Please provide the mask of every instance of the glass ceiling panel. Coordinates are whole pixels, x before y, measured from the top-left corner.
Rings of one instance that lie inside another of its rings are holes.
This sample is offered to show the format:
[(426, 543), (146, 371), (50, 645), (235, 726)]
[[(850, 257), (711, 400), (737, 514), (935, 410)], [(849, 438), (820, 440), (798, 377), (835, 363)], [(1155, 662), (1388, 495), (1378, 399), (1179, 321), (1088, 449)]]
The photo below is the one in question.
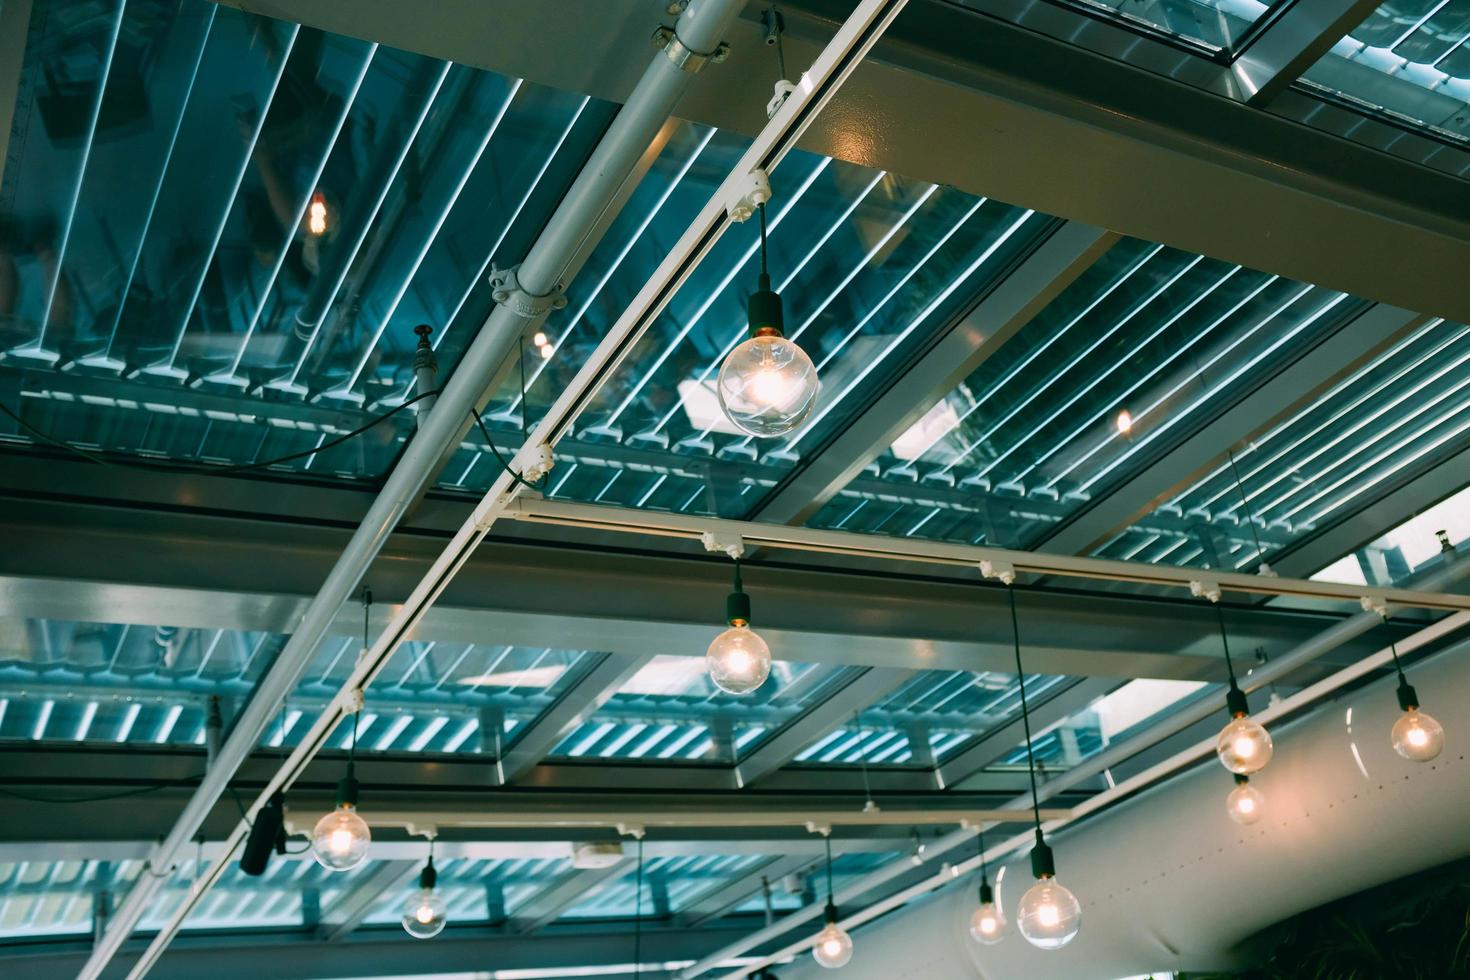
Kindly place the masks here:
[[(1267, 556), (1373, 501), (1389, 487), (1431, 467), (1470, 444), (1470, 326), (1436, 320), (1411, 332), (1296, 414), (1235, 450), (1233, 459), (1223, 455), (1203, 477), (1157, 507), (1149, 519), (1119, 535), (1097, 552), (1104, 557), (1230, 569), (1250, 567), (1257, 560), (1256, 536)], [(1435, 536), (1429, 532), (1417, 547), (1437, 551)], [(1384, 574), (1403, 575), (1407, 570), (1375, 564)]]
[[(1039, 770), (1054, 772), (1064, 771), (1097, 754), (1110, 745), (1124, 740), (1148, 727), (1164, 715), (1203, 697), (1224, 691), (1225, 685), (1196, 681), (1138, 679), (1130, 681), (1094, 702), (1086, 708), (1035, 734), (1033, 750)], [(1026, 746), (1023, 740), (1008, 756), (989, 767), (987, 771), (1025, 771), (1027, 760)]]
[(559, 743), (551, 755), (565, 758), (639, 760), (649, 762), (692, 762), (733, 764), (822, 698), (846, 670), (775, 660), (768, 680), (752, 694), (737, 697), (719, 690), (709, 679), (703, 657), (657, 656), (623, 685), (607, 702)]
[(1312, 579), (1360, 585), (1397, 586), (1441, 563), (1454, 554), (1454, 549), (1470, 538), (1470, 487), (1431, 507), (1354, 552), (1313, 575)]
[[(491, 305), (484, 271), (524, 250), (584, 158), (614, 107), (512, 79), (257, 16), (201, 0), (122, 4), (120, 0), (37, 0), (30, 22), (9, 165), (0, 192), (0, 399), (41, 430), (94, 449), (192, 462), (247, 463), (316, 448), (406, 397), (419, 322), (434, 325), (442, 379)], [(285, 470), (343, 477), (374, 477), (388, 466), (413, 428), (410, 411), (337, 448), (282, 465)], [(29, 442), (33, 435), (5, 419), (0, 439)]]
[(1257, 21), (1283, 0), (1146, 0), (1052, 0), (1062, 5), (1104, 16), (1149, 33), (1162, 33), (1195, 42), (1220, 51), (1231, 51)]
[[(744, 436), (723, 417), (712, 385), (725, 355), (746, 335), (745, 296), (754, 284), (758, 266), (756, 229), (749, 223), (726, 234), (685, 284), (644, 339), (584, 412), (574, 438), (560, 443), (550, 496), (680, 511), (743, 516), (766, 489), (852, 419), (956, 313), (996, 279), (1052, 225), (1045, 217), (955, 190), (798, 152), (778, 171), (769, 224), (770, 268), (784, 299), (788, 335), (803, 345), (821, 371), (822, 390), (810, 420), (790, 438), (760, 441)], [(530, 415), (551, 401), (581, 361), (581, 356), (600, 339), (743, 149), (740, 141), (687, 124), (662, 157), (644, 201), (625, 209), (572, 290), (569, 305), (547, 323), (552, 359), (528, 369)], [(505, 391), (494, 416), (509, 440), (519, 431), (518, 391)], [(484, 485), (495, 469), (470, 458), (457, 463), (458, 479)]]
[[(123, 743), (133, 745), (203, 745), (210, 698), (219, 696), (226, 705), (243, 702), (287, 638), (270, 633), (55, 621), (0, 617), (0, 739)], [(402, 645), (367, 693), (365, 709), (359, 720), (359, 750), (366, 752), (433, 752), (497, 754), (598, 659), (578, 651), (413, 641)], [(361, 639), (328, 636), (314, 654), (311, 665), (281, 714), (261, 737), (267, 746), (296, 745), (354, 667)], [(351, 726), (339, 726), (327, 745), (345, 749), (351, 738)]]
[(1250, 388), (1262, 371), (1286, 362), (1340, 324), (1363, 304), (1349, 296), (1130, 238), (1117, 244), (841, 491), (811, 521), (812, 526), (1030, 548), (1055, 526), (1168, 450), (1178, 438)]
[[(931, 768), (972, 740), (1019, 717), (1020, 697), (1014, 675), (986, 672), (928, 670), (920, 673), (890, 695), (861, 712), (852, 722), (825, 734), (800, 752), (793, 761), (806, 764), (889, 766)], [(1070, 678), (1029, 674), (1026, 681), (1028, 702), (1035, 706), (1068, 686)]]
[(1470, 0), (1388, 0), (1339, 42), (1303, 76), (1305, 84), (1358, 109), (1462, 145), (1470, 141)]

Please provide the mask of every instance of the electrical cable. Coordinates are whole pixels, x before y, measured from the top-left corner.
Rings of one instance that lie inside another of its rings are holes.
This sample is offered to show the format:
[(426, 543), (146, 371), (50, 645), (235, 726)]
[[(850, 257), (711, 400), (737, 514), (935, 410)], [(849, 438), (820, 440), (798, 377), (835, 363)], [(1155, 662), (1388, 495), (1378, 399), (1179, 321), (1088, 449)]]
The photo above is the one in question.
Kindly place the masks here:
[(635, 892), (634, 953), (633, 959), (635, 980), (641, 976), (641, 930), (642, 920), (641, 916), (644, 860), (644, 838), (640, 835), (637, 846), (637, 866)]
[(1228, 643), (1228, 639), (1223, 616), (1223, 609), (1219, 601), (1212, 603), (1216, 608), (1229, 681), (1231, 687), (1238, 687)]
[(202, 780), (203, 774), (197, 775), (118, 792), (83, 797), (57, 798), (37, 796), (6, 788), (0, 788), (0, 795), (37, 803), (50, 804), (77, 804), (102, 802), (142, 795), (166, 789), (182, 787)]
[[(471, 412), (486, 442), (487, 446), (505, 473), (509, 475), (515, 483), (525, 488), (540, 492), (542, 487), (528, 481), (515, 471), (511, 467), (496, 447), (488, 429), (485, 425), (479, 411), (471, 406)], [(523, 416), (525, 402), (523, 396)]]
[(1019, 629), (1014, 586), (1008, 586), (1009, 603), (1013, 627), (1014, 649), (1022, 713), (1023, 726), (1026, 742), (1028, 770), (1037, 838), (1041, 841), (1042, 833), (1039, 812), (1039, 799), (1035, 775), (1036, 767), (1032, 747), (1032, 737), (1029, 725), (1029, 714), (1025, 691), (1019, 636)]

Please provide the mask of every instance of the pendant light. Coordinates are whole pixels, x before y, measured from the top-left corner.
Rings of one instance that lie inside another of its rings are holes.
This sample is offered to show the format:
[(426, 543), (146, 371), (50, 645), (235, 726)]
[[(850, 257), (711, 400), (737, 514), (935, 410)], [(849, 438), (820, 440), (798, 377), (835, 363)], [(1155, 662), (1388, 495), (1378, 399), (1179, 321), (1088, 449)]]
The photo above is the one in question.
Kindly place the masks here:
[[(365, 860), (371, 839), (369, 827), (357, 812), (360, 786), (355, 776), (355, 754), (358, 738), (358, 721), (361, 710), (361, 695), (358, 691), (358, 700), (349, 709), (354, 717), (347, 769), (344, 778), (339, 781), (335, 809), (322, 817), (314, 827), (311, 836), (311, 845), (314, 856), (321, 865), (331, 871), (346, 871), (355, 868)], [(364, 650), (368, 645), (369, 614), (371, 602), (371, 592), (365, 587), (363, 591), (363, 636)]]
[(1221, 762), (1229, 772), (1241, 775), (1250, 775), (1264, 768), (1273, 756), (1273, 745), (1271, 736), (1264, 727), (1250, 718), (1246, 696), (1238, 685), (1229, 649), (1222, 610), (1216, 598), (1215, 604), (1229, 680), (1227, 695), (1227, 707), (1232, 719), (1217, 736), (1216, 751)]
[(1081, 921), (1081, 906), (1076, 897), (1057, 881), (1053, 852), (1044, 838), (1039, 815), (1039, 799), (1036, 783), (1036, 769), (1025, 689), (1014, 587), (1008, 586), (1009, 602), (1013, 628), (1014, 649), (1033, 807), (1036, 844), (1031, 854), (1032, 872), (1037, 881), (1023, 896), (1017, 909), (1017, 927), (1026, 940), (1041, 949), (1058, 949), (1066, 945), (1077, 935)]
[(813, 408), (819, 388), (818, 374), (810, 358), (797, 344), (785, 338), (781, 296), (773, 290), (767, 269), (766, 208), (763, 202), (758, 206), (760, 226), (760, 270), (757, 289), (749, 296), (747, 308), (750, 337), (733, 349), (722, 364), (717, 383), (717, 394), (724, 413), (736, 427), (754, 436), (771, 437), (787, 434), (803, 423)]
[(1006, 922), (1000, 905), (995, 902), (992, 888), (988, 880), (988, 872), (985, 856), (983, 832), (977, 836), (979, 856), (981, 863), (981, 878), (979, 888), (979, 905), (971, 917), (970, 926), (970, 933), (973, 939), (983, 945), (992, 945), (999, 942), (1004, 937)]
[(407, 902), (401, 919), (404, 929), (412, 936), (419, 939), (427, 939), (436, 936), (444, 929), (447, 922), (447, 904), (436, 891), (437, 873), (433, 863), (433, 840), (431, 836), (428, 860), (419, 877), (418, 888)]
[(726, 601), (726, 617), (729, 628), (719, 634), (709, 646), (706, 657), (708, 674), (715, 685), (725, 692), (735, 695), (749, 694), (759, 688), (769, 676), (772, 659), (769, 647), (763, 639), (750, 628), (751, 606), (749, 597), (743, 590), (739, 558), (734, 560), (733, 589)]
[(1234, 822), (1244, 825), (1255, 824), (1263, 814), (1265, 801), (1264, 795), (1251, 785), (1248, 775), (1236, 773), (1234, 777), (1236, 786), (1227, 797), (1227, 813)]
[(1399, 704), (1404, 712), (1391, 729), (1391, 739), (1394, 750), (1405, 759), (1416, 762), (1428, 762), (1437, 757), (1443, 749), (1445, 737), (1443, 728), (1437, 720), (1420, 710), (1418, 697), (1414, 687), (1407, 682), (1398, 657), (1395, 644), (1391, 642), (1390, 648), (1398, 681), (1397, 695)]
[(826, 867), (828, 891), (825, 912), (825, 927), (818, 933), (813, 950), (813, 956), (820, 966), (831, 969), (840, 968), (849, 962), (853, 953), (852, 938), (838, 924), (838, 912), (834, 899), (830, 834), (824, 836), (826, 847)]

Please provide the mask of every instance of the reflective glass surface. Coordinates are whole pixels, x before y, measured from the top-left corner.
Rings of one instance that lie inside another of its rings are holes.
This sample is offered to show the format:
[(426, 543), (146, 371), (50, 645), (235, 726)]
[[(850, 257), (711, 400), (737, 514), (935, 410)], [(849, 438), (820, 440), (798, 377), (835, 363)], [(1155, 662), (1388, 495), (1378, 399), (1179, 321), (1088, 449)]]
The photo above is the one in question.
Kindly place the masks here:
[(1212, 48), (1227, 51), (1232, 50), (1255, 23), (1282, 0), (1133, 0), (1052, 0), (1063, 5), (1103, 15), (1150, 33), (1159, 32), (1200, 43)]
[[(411, 387), (416, 324), (432, 324), (443, 380), (491, 305), (485, 270), (525, 250), (613, 109), (577, 96), (196, 0), (38, 0), (31, 15), (9, 162), (0, 192), (0, 398), (39, 430), (89, 448), (172, 460), (240, 464), (311, 451), (403, 400)], [(413, 428), (411, 409), (343, 445), (281, 464), (284, 470), (341, 477), (375, 476), (386, 469)], [(37, 435), (5, 418), (0, 437), (31, 442)]]
[(1264, 366), (1282, 364), (1343, 322), (1361, 303), (1345, 295), (1141, 241), (1125, 240), (1111, 249), (839, 493), (810, 522), (813, 526), (1026, 548), (1037, 545), (1053, 527), (1169, 449), (1184, 434), (1252, 386)]
[(553, 756), (674, 762), (700, 761), (730, 765), (821, 698), (844, 670), (775, 660), (767, 681), (751, 695), (735, 696), (721, 691), (709, 680), (704, 657), (657, 656), (623, 685), (588, 719), (568, 733), (553, 751)]
[[(211, 698), (220, 697), (226, 725), (233, 705), (241, 704), (287, 639), (271, 633), (0, 618), (0, 739), (171, 745), (204, 745)], [(402, 645), (367, 693), (358, 728), (360, 752), (457, 752), (495, 755), (513, 742), (522, 729), (573, 684), (595, 657), (563, 650), (413, 641)], [(262, 738), (267, 746), (293, 745), (302, 738), (354, 668), (361, 639), (329, 636), (322, 642), (295, 693)], [(351, 725), (342, 725), (332, 736), (328, 747), (346, 748), (352, 737)]]
[[(796, 762), (831, 765), (911, 766), (930, 769), (969, 741), (1020, 716), (1019, 688), (1013, 675), (985, 672), (931, 670), (922, 672), (887, 697), (865, 709), (851, 722), (823, 735), (795, 757)], [(1037, 705), (1066, 685), (1065, 677), (1029, 675), (1026, 680), (1028, 704)]]
[[(851, 419), (951, 317), (1004, 272), (1051, 223), (1042, 216), (946, 188), (803, 153), (793, 153), (773, 176), (776, 192), (769, 215), (769, 271), (784, 300), (786, 335), (809, 353), (822, 377), (817, 403), (806, 423), (790, 436), (767, 439), (747, 437), (724, 418), (713, 385), (725, 355), (748, 335), (745, 301), (758, 273), (758, 237), (754, 221), (727, 231), (583, 414), (573, 438), (558, 445), (559, 464), (548, 485), (551, 496), (632, 506), (737, 516), (747, 513), (770, 486)], [(583, 354), (601, 338), (733, 163), (743, 146), (722, 134), (687, 125), (663, 155), (642, 207), (626, 208), (571, 291), (569, 306), (547, 322), (551, 359), (530, 370), (528, 393), (532, 419), (580, 365)], [(512, 428), (518, 392), (510, 391), (495, 417)], [(483, 466), (473, 479), (485, 480), (494, 472)]]
[[(1071, 768), (1113, 744), (1141, 731), (1167, 713), (1213, 692), (1224, 691), (1224, 685), (1193, 681), (1140, 679), (1130, 681), (1052, 726), (1034, 733), (1033, 752), (1039, 770), (1056, 772)], [(991, 771), (1024, 770), (1027, 764), (1026, 746), (1023, 741), (1009, 755), (990, 767)]]
[[(1295, 414), (1219, 459), (1206, 474), (1160, 505), (1146, 521), (1121, 533), (1098, 552), (1105, 557), (1233, 569), (1251, 567), (1258, 557), (1257, 540), (1267, 556), (1376, 499), (1399, 480), (1416, 474), (1470, 445), (1470, 327), (1438, 319), (1409, 333)], [(1432, 532), (1418, 546), (1438, 550)], [(1390, 574), (1384, 564), (1375, 574)]]
[(1352, 553), (1313, 575), (1313, 579), (1351, 584), (1387, 586), (1403, 585), (1409, 578), (1452, 558), (1456, 548), (1470, 538), (1470, 489), (1465, 489), (1431, 507)]
[(1339, 42), (1302, 77), (1307, 86), (1336, 97), (1348, 105), (1458, 143), (1470, 143), (1470, 33), (1470, 0), (1388, 0)]

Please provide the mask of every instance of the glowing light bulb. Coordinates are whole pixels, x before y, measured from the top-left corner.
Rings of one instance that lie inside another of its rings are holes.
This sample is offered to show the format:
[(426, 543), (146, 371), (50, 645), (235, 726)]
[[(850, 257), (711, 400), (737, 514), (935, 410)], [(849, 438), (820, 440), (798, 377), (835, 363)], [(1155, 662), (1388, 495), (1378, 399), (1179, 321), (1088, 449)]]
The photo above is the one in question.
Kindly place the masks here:
[(540, 355), (543, 360), (549, 360), (553, 355), (555, 351), (554, 347), (549, 343), (546, 343), (539, 345), (538, 350)]
[(823, 967), (831, 969), (843, 967), (851, 960), (853, 949), (851, 937), (834, 922), (829, 922), (818, 935), (813, 951), (816, 962)]
[(1129, 411), (1125, 409), (1119, 412), (1116, 418), (1116, 423), (1117, 429), (1120, 434), (1126, 435), (1130, 433), (1133, 424), (1133, 420)]
[(1071, 941), (1080, 929), (1081, 907), (1076, 897), (1052, 876), (1040, 880), (1030, 888), (1022, 898), (1017, 913), (1018, 928), (1027, 941), (1041, 949), (1059, 949)]
[(1233, 773), (1248, 775), (1259, 771), (1269, 763), (1274, 749), (1271, 737), (1265, 728), (1244, 714), (1232, 719), (1220, 732), (1216, 744), (1217, 754), (1222, 764)]
[(326, 233), (328, 226), (328, 211), (325, 196), (321, 191), (315, 191), (312, 196), (308, 205), (307, 222), (307, 231), (314, 236), (321, 236)]
[(323, 867), (333, 871), (345, 871), (356, 867), (365, 860), (371, 839), (370, 829), (351, 804), (343, 804), (321, 818), (313, 829), (311, 843), (314, 856)]
[(745, 623), (733, 626), (718, 635), (711, 644), (706, 655), (706, 665), (711, 680), (721, 689), (731, 694), (742, 695), (753, 692), (763, 684), (770, 673), (772, 657), (767, 643)]
[(972, 915), (969, 928), (972, 938), (983, 945), (992, 945), (1003, 940), (1006, 925), (1002, 910), (993, 902), (987, 902), (980, 905)]
[(548, 337), (544, 331), (537, 331), (534, 335), (532, 341), (533, 345), (539, 348), (548, 345)]
[(752, 337), (736, 347), (725, 360), (717, 380), (717, 394), (726, 416), (740, 429), (753, 435), (765, 437), (778, 436), (793, 431), (805, 421), (815, 404), (819, 386), (816, 369), (808, 355), (797, 345), (773, 331)]
[(1410, 708), (1403, 713), (1393, 726), (1391, 734), (1393, 747), (1400, 756), (1410, 761), (1425, 762), (1436, 758), (1443, 750), (1445, 738), (1443, 728), (1437, 720), (1416, 708)]
[(419, 888), (409, 899), (405, 906), (402, 921), (404, 929), (413, 937), (423, 939), (431, 938), (444, 930), (447, 920), (447, 905), (433, 888)]
[(1249, 825), (1258, 821), (1264, 813), (1265, 796), (1249, 783), (1247, 777), (1239, 776), (1237, 785), (1227, 797), (1227, 813), (1232, 820), (1243, 825)]

